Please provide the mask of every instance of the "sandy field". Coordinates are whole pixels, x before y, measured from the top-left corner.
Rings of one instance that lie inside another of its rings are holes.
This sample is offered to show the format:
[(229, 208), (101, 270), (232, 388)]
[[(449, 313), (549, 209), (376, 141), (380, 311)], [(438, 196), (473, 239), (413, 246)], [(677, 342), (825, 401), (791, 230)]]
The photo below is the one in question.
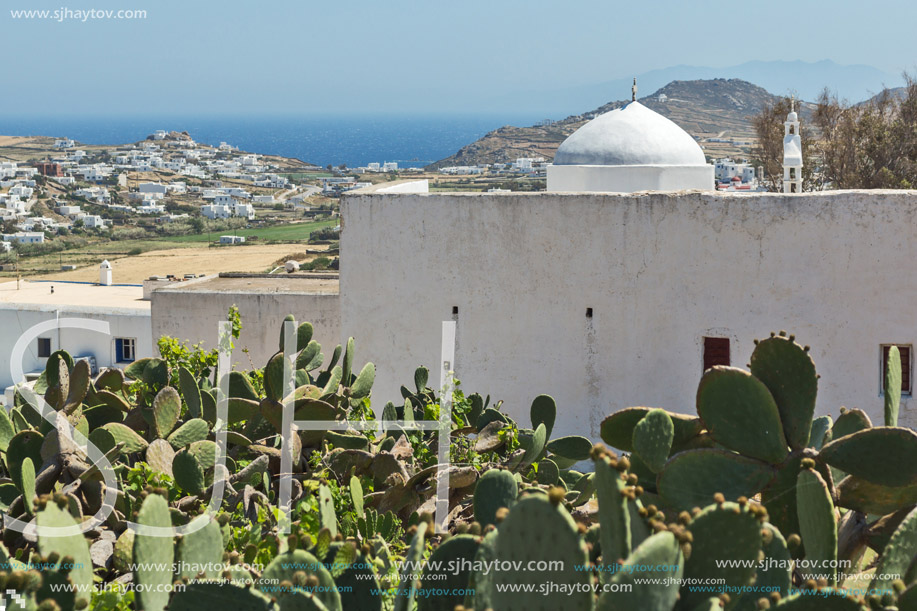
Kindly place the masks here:
[[(295, 244), (272, 245), (183, 248), (151, 251), (135, 256), (127, 256), (110, 259), (113, 270), (113, 282), (138, 284), (153, 275), (211, 274), (221, 272), (266, 272), (274, 261), (304, 250), (303, 246)], [(98, 266), (88, 266), (72, 271), (54, 273), (35, 277), (45, 279), (97, 282), (99, 278)]]

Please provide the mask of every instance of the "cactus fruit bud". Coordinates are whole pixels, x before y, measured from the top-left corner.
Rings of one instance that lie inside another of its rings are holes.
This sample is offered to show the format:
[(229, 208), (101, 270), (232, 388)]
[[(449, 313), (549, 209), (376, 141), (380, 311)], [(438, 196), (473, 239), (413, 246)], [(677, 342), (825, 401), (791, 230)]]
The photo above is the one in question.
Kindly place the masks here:
[(779, 336), (782, 337), (786, 337), (787, 334), (785, 330), (780, 330), (779, 332)]
[(509, 509), (505, 507), (501, 507), (496, 511), (495, 518), (496, 523), (502, 523), (509, 514)]
[(804, 588), (807, 590), (817, 590), (818, 586), (817, 581), (814, 579), (809, 578), (811, 579), (807, 579), (804, 583)]
[(548, 492), (548, 497), (552, 505), (556, 506), (563, 502), (565, 495), (565, 491), (563, 487), (555, 486), (550, 488)]
[(801, 462), (801, 467), (804, 469), (814, 469), (816, 463), (815, 463), (814, 459), (810, 458), (804, 458)]
[(801, 543), (801, 538), (798, 534), (794, 533), (789, 535), (786, 539), (788, 548), (792, 550), (798, 547)]
[(771, 608), (770, 601), (766, 598), (762, 598), (757, 600), (756, 606), (759, 611), (763, 611)]
[(718, 505), (722, 505), (725, 501), (725, 498), (723, 494), (719, 492), (718, 492), (713, 495), (714, 502)]
[(741, 496), (737, 499), (737, 503), (740, 507), (744, 508), (747, 505), (748, 501), (747, 497), (743, 496)]

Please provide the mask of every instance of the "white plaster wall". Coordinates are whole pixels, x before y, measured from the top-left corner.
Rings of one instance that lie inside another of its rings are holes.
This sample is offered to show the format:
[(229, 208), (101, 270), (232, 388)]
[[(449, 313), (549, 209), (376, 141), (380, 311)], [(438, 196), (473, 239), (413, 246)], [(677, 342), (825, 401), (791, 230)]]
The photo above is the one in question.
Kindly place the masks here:
[(547, 168), (547, 190), (551, 192), (578, 192), (631, 193), (641, 191), (697, 190), (714, 190), (714, 165), (684, 166), (662, 165), (616, 166), (594, 165), (552, 165)]
[[(83, 318), (106, 321), (110, 324), (111, 336), (82, 329), (66, 328), (43, 333), (38, 337), (51, 337), (51, 351), (64, 349), (74, 356), (95, 355), (99, 369), (115, 365), (114, 337), (136, 338), (136, 358), (154, 356), (149, 312), (139, 312), (135, 310), (112, 308), (108, 311), (102, 311), (98, 308), (74, 307), (60, 307), (59, 318)], [(11, 352), (18, 338), (36, 324), (58, 318), (58, 311), (48, 306), (30, 306), (26, 304), (16, 306), (0, 305), (0, 388), (5, 388), (20, 380), (12, 380), (10, 365)], [(38, 358), (37, 340), (31, 340), (28, 345), (23, 366), (23, 372), (43, 371), (48, 358)]]
[[(216, 348), (218, 323), (225, 319), (230, 305), (238, 306), (243, 327), (232, 359), (237, 367), (247, 369), (263, 367), (271, 356), (278, 351), (281, 325), (285, 316), (292, 313), (299, 322), (312, 322), (314, 329), (313, 339), (321, 343), (326, 360), (330, 358), (335, 346), (341, 342), (341, 332), (338, 294), (267, 293), (219, 291), (160, 289), (152, 292), (152, 329), (154, 339), (167, 335), (187, 340), (192, 344), (203, 342), (206, 349)], [(248, 355), (242, 352), (241, 348), (248, 348)]]
[[(745, 367), (756, 339), (785, 328), (809, 346), (820, 375), (817, 412), (837, 414), (839, 406), (860, 407), (881, 424), (880, 343), (917, 343), (917, 274), (914, 270), (917, 192), (857, 192), (787, 196), (778, 194), (661, 193), (633, 195), (595, 194), (353, 194), (342, 199), (341, 330), (356, 337), (358, 363), (371, 360), (378, 366), (373, 405), (399, 399), (398, 385), (410, 383), (415, 366), (425, 364), (438, 376), (441, 322), (453, 319), (452, 308), (458, 306), (456, 374), (466, 392), (489, 393), (527, 426), (530, 400), (541, 392), (555, 396), (560, 411), (554, 435), (583, 434), (598, 440), (599, 424), (608, 413), (628, 406), (647, 405), (694, 414), (695, 392), (702, 370), (702, 338), (706, 335), (731, 336), (732, 365)], [(901, 423), (917, 426), (913, 399), (903, 399)]]

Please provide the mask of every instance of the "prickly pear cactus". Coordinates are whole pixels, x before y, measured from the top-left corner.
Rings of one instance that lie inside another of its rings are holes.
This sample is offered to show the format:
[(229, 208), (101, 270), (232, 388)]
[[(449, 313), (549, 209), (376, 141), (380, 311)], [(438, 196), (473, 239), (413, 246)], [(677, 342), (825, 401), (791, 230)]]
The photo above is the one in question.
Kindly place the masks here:
[(797, 506), (801, 538), (805, 546), (806, 566), (799, 569), (805, 579), (827, 579), (832, 585), (836, 583), (836, 575), (834, 567), (837, 561), (838, 547), (837, 518), (829, 489), (825, 482), (814, 468), (815, 464), (814, 460), (808, 459), (803, 462), (803, 468), (798, 475), (797, 494)]
[[(560, 561), (562, 568), (547, 575), (541, 572), (529, 571), (501, 571), (493, 576), (490, 598), (494, 608), (509, 611), (525, 610), (530, 611), (564, 609), (592, 609), (591, 575), (581, 568), (587, 564), (588, 552), (573, 520), (562, 504), (563, 490), (553, 489), (548, 497), (537, 494), (527, 495), (516, 502), (505, 519), (499, 526), (495, 552), (496, 559), (501, 562), (522, 562), (522, 567), (530, 561), (547, 560)], [(537, 588), (543, 588), (547, 576), (552, 583), (567, 585), (568, 591), (543, 592)], [(516, 591), (511, 587), (529, 585), (538, 590), (533, 592)]]
[[(144, 611), (160, 611), (166, 607), (169, 601), (168, 585), (172, 583), (172, 567), (174, 554), (172, 537), (167, 537), (143, 534), (136, 534), (133, 543), (133, 558), (137, 566), (134, 576), (137, 583), (145, 586), (137, 594), (137, 598)], [(152, 493), (144, 501), (138, 513), (137, 521), (140, 525), (163, 528), (171, 528), (172, 523), (167, 502), (163, 497)]]
[(474, 495), (474, 505), (475, 519), (483, 527), (496, 523), (496, 516), (499, 508), (510, 508), (518, 496), (518, 483), (511, 473), (503, 470), (495, 469), (486, 472), (477, 482)]
[[(432, 553), (421, 576), (420, 587), (426, 594), (417, 600), (417, 611), (437, 611), (441, 609), (452, 609), (463, 603), (465, 590), (469, 582), (472, 564), (480, 546), (480, 537), (465, 534), (453, 536), (439, 545)], [(437, 570), (432, 567), (444, 567)], [(434, 592), (428, 596), (426, 592)]]
[[(602, 593), (595, 611), (627, 611), (634, 609), (668, 610), (673, 608), (679, 594), (678, 582), (682, 577), (684, 566), (684, 557), (682, 551), (682, 542), (687, 536), (682, 529), (674, 532), (660, 532), (648, 538), (625, 561), (622, 567), (614, 573), (610, 581), (613, 585), (630, 587), (617, 592), (613, 591)], [(645, 581), (658, 578), (662, 582), (649, 584)]]

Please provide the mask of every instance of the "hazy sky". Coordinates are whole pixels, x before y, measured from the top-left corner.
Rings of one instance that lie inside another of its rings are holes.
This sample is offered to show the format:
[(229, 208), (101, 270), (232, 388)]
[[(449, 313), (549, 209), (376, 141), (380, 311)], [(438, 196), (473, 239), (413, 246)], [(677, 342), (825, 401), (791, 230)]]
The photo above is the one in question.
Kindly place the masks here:
[[(841, 64), (868, 64), (895, 74), (917, 62), (913, 30), (917, 9), (912, 1), (868, 3), (861, 0), (744, 2), (571, 0), (374, 1), (250, 0), (123, 0), (4, 0), (0, 21), (0, 55), (3, 59), (0, 113), (164, 113), (488, 111), (491, 101), (518, 92), (555, 89), (595, 83), (678, 64), (724, 67), (752, 60), (832, 60)], [(13, 19), (10, 10), (145, 9), (147, 18), (134, 20)]]

